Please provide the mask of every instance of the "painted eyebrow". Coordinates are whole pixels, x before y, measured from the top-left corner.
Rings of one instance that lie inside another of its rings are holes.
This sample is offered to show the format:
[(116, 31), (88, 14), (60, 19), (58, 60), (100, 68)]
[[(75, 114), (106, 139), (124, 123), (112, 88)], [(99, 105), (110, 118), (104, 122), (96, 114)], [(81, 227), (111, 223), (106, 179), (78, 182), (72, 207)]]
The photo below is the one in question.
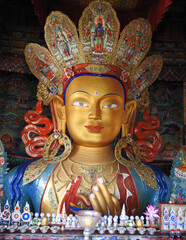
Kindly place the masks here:
[(122, 97), (118, 94), (114, 93), (108, 93), (104, 95), (101, 97), (105, 96), (110, 95), (116, 95), (120, 97)]
[(82, 92), (87, 94), (91, 96), (92, 95), (87, 92), (82, 90), (78, 90), (72, 93), (73, 94), (77, 92)]

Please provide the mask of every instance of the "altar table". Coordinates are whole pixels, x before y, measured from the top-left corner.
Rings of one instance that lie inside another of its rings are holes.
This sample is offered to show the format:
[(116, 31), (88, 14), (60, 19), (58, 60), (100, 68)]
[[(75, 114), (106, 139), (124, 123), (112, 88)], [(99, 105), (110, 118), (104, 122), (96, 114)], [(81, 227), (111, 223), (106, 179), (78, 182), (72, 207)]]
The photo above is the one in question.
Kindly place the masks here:
[[(5, 233), (0, 233), (0, 240), (6, 239), (4, 240), (83, 240), (84, 236), (82, 231), (64, 231), (63, 233), (59, 232), (58, 234), (52, 234), (49, 230), (48, 233), (44, 234), (40, 233), (31, 234), (30, 232), (22, 233), (18, 232), (14, 233), (4, 232)], [(127, 234), (122, 235), (117, 233), (113, 234), (109, 234), (106, 232), (105, 234), (101, 235), (96, 231), (95, 233), (90, 236), (92, 240), (149, 240), (169, 240), (169, 234), (158, 233), (155, 235), (142, 235), (136, 234), (130, 235), (126, 233)], [(186, 235), (185, 235), (181, 237), (183, 238), (181, 239), (186, 239)]]

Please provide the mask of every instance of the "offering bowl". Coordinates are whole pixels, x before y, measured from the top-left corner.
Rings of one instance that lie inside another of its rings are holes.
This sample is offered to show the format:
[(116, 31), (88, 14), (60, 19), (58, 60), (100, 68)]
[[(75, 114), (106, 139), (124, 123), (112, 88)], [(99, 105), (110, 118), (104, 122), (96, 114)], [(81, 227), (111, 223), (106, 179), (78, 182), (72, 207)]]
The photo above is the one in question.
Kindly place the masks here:
[(80, 225), (84, 230), (84, 240), (89, 240), (90, 238), (90, 234), (94, 232), (95, 228), (100, 216), (101, 216), (101, 213), (96, 211), (88, 210), (80, 210), (82, 211), (78, 211), (76, 215), (79, 223)]

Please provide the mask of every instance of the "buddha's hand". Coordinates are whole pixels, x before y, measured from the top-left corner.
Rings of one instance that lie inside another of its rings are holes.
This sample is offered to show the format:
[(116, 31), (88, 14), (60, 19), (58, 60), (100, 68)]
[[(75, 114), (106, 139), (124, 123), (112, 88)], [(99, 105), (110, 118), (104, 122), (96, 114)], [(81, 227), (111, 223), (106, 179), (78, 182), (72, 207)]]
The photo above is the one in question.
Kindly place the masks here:
[(110, 194), (106, 185), (102, 177), (100, 177), (96, 179), (97, 184), (92, 187), (92, 192), (89, 196), (90, 201), (95, 211), (101, 212), (102, 215), (107, 215), (109, 214), (113, 216), (121, 213), (121, 209), (119, 201), (114, 195)]
[(82, 202), (86, 207), (89, 207), (90, 205), (89, 199), (84, 195), (83, 194), (79, 194), (77, 193), (81, 182), (81, 177), (79, 176), (73, 181), (71, 181), (63, 197), (61, 202), (59, 203), (58, 212), (61, 213), (62, 211), (63, 205), (65, 204), (66, 213), (68, 214), (72, 213), (70, 211), (70, 203), (77, 205), (78, 201)]

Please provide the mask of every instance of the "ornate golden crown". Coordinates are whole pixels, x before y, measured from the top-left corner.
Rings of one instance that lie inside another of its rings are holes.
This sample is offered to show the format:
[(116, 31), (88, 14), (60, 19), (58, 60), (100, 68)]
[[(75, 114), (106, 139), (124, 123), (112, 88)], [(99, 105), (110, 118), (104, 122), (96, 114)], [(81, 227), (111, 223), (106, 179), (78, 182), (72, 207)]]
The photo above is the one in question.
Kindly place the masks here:
[(79, 37), (74, 23), (64, 14), (58, 11), (52, 12), (47, 18), (45, 26), (45, 38), (48, 49), (37, 44), (31, 43), (26, 46), (25, 51), (26, 60), (31, 71), (39, 80), (38, 90), (37, 94), (38, 100), (42, 100), (45, 105), (50, 103), (54, 94), (62, 95), (65, 87), (69, 79), (75, 75), (84, 73), (107, 74), (115, 76), (123, 82), (127, 90), (129, 99), (139, 99), (140, 93), (156, 79), (161, 70), (163, 61), (160, 55), (154, 55), (145, 58), (151, 44), (151, 37), (152, 35), (150, 23), (146, 20), (141, 18), (131, 21), (123, 30), (120, 35), (120, 25), (116, 13), (109, 3), (101, 0), (97, 0), (90, 3), (88, 7), (84, 10), (79, 22)]

